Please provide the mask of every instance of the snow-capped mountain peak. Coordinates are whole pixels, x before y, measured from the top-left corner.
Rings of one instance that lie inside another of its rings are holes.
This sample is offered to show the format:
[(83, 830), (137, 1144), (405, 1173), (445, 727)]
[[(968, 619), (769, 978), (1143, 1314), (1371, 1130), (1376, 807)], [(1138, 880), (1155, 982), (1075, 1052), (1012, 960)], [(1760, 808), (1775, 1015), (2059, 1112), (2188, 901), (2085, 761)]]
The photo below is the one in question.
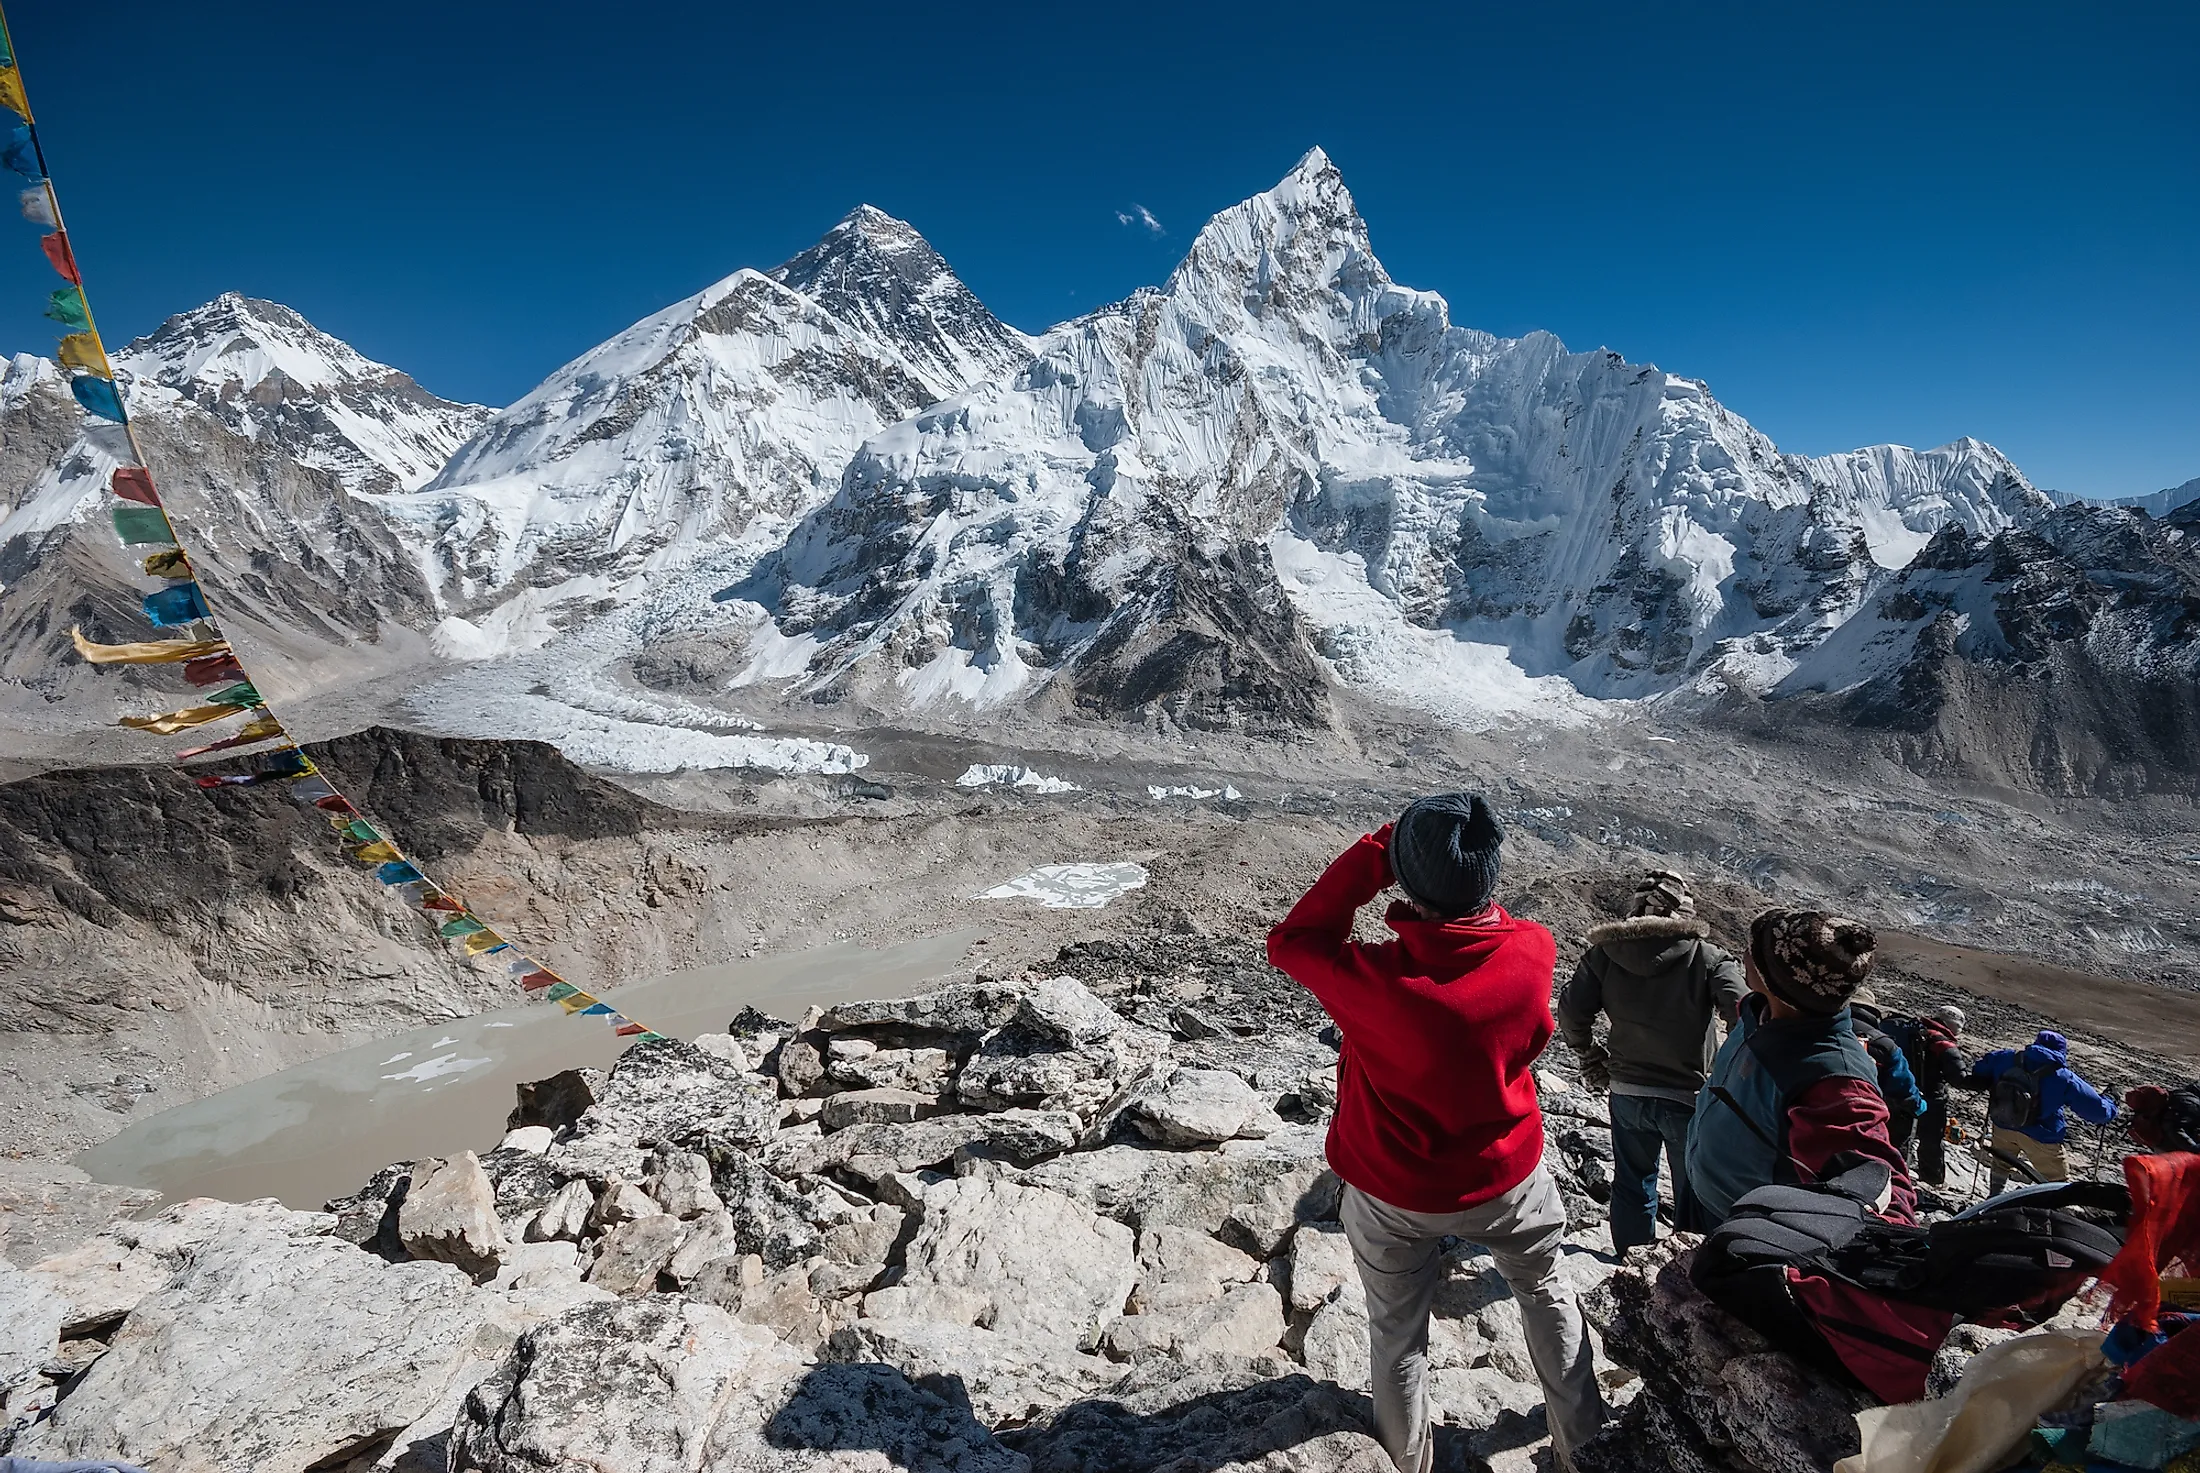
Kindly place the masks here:
[(1080, 705), (1157, 709), (1190, 723), (1320, 719), (1310, 655), (1347, 683), (1467, 723), (1513, 712), (1572, 713), (1579, 699), (1668, 691), (1739, 651), (1759, 686), (1854, 609), (1872, 579), (1950, 521), (1988, 535), (2036, 513), (2043, 503), (2003, 457), (1974, 441), (1923, 454), (1893, 447), (1811, 462), (1787, 455), (1691, 381), (1603, 350), (1573, 354), (1547, 332), (1509, 341), (1454, 326), (1442, 297), (1392, 283), (1337, 167), (1317, 148), (1278, 183), (1209, 220), (1164, 286), (1050, 331), (1017, 378), (986, 383), (881, 434), (856, 453), (838, 496), (791, 539), (762, 598), (813, 651), (806, 686), (1004, 701), (1067, 678)]
[(304, 464), (336, 473), (351, 491), (410, 490), (430, 480), (455, 448), (489, 416), (488, 408), (438, 399), (401, 371), (368, 358), (283, 305), (230, 292), (199, 308), (172, 316), (158, 330), (115, 353), (115, 364), (142, 384), (159, 386), (213, 414), (233, 431), (249, 438), (267, 437)]
[(1030, 357), (1026, 341), (985, 309), (916, 230), (868, 206), (850, 214), (813, 247), (770, 273), (745, 268), (637, 323), (564, 367), (485, 426), (423, 491), (395, 508), (427, 531), (452, 603), (467, 604), (502, 590), (538, 561), (565, 573), (618, 573), (736, 543), (755, 526), (761, 536), (829, 498), (862, 440), (983, 379), (1011, 373)]
[(1013, 370), (1031, 357), (1029, 340), (993, 316), (914, 227), (866, 203), (851, 212), (813, 246), (770, 272), (769, 276), (809, 298), (841, 321), (894, 343), (914, 370), (940, 384), (944, 394)]

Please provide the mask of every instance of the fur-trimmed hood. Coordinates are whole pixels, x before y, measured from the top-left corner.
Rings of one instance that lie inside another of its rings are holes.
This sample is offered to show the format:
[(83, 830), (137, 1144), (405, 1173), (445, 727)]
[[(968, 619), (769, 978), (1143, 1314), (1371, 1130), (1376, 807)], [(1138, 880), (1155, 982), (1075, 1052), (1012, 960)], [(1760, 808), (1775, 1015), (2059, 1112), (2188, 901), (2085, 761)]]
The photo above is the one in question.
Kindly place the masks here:
[(1587, 944), (1594, 946), (1627, 941), (1674, 940), (1685, 938), (1707, 938), (1711, 932), (1708, 923), (1697, 917), (1642, 916), (1608, 922), (1592, 928), (1586, 935)]

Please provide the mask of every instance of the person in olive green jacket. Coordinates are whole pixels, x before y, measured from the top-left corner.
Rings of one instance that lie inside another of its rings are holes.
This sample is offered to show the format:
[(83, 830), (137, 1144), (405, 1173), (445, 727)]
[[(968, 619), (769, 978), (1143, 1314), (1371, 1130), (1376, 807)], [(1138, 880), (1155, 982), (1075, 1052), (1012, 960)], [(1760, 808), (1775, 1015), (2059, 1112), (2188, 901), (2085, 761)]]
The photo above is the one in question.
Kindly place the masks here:
[[(1589, 947), (1560, 996), (1555, 1014), (1560, 1032), (1582, 1061), (1585, 1082), (1591, 1090), (1608, 1091), (1615, 1162), (1610, 1214), (1615, 1251), (1654, 1241), (1660, 1150), (1665, 1156), (1681, 1221), (1687, 1221), (1686, 1139), (1695, 1100), (1719, 1045), (1714, 1017), (1731, 1023), (1748, 988), (1742, 965), (1711, 941), (1684, 879), (1668, 871), (1652, 871), (1636, 887), (1627, 918), (1595, 927), (1588, 934)], [(1609, 1034), (1601, 1047), (1594, 1040), (1594, 1021), (1600, 1012), (1609, 1019)]]

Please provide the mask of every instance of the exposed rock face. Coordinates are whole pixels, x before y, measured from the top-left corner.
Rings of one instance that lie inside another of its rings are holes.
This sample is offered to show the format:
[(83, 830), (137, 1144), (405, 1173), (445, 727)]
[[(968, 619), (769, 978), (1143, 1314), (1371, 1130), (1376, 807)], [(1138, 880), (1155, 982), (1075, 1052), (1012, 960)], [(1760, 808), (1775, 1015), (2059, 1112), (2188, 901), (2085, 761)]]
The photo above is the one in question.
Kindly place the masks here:
[(968, 1179), (942, 1183), (925, 1192), (923, 1222), (909, 1246), (902, 1284), (921, 1303), (929, 1290), (964, 1290), (984, 1298), (979, 1324), (1004, 1334), (1045, 1343), (1090, 1347), (1121, 1310), (1138, 1276), (1132, 1232), (1059, 1194), (1008, 1182)]
[(26, 1273), (0, 1259), (0, 1426), (15, 1419), (19, 1397), (26, 1403), (43, 1367), (54, 1357), (60, 1345), (63, 1328), (75, 1310), (44, 1278)]
[(1636, 1469), (1750, 1470), (1754, 1473), (1816, 1473), (1861, 1449), (1854, 1414), (1868, 1399), (1785, 1356), (1701, 1296), (1687, 1280), (1686, 1238), (1661, 1242), (1639, 1268), (1613, 1276), (1598, 1293), (1604, 1302), (1589, 1306), (1611, 1357), (1641, 1374), (1645, 1385), (1626, 1410), (1622, 1423), (1577, 1459), (1585, 1473), (1618, 1473)]
[(138, 1304), (79, 1386), (63, 1399), (51, 1420), (18, 1439), (15, 1452), (49, 1459), (115, 1457), (187, 1473), (222, 1473), (239, 1467), (292, 1473), (385, 1447), (429, 1409), (475, 1350), (489, 1307), (458, 1270), (442, 1264), (387, 1264), (338, 1240), (247, 1237), (204, 1245), (161, 1289)]
[(1242, 1136), (1260, 1138), (1280, 1124), (1258, 1095), (1237, 1075), (1223, 1070), (1175, 1068), (1134, 1090), (1121, 1112), (1145, 1138), (1166, 1146), (1194, 1146), (1212, 1144)]
[[(855, 210), (819, 243), (773, 272), (740, 271), (641, 321), (557, 371), (457, 449), (429, 487), (390, 503), (431, 553), (453, 600), (499, 593), (517, 585), (555, 586), (563, 572), (636, 570), (645, 558), (678, 559), (736, 539), (759, 517), (796, 517), (828, 496), (863, 438), (981, 379), (1014, 371), (1029, 355), (1023, 339), (992, 316), (909, 225), (867, 207)], [(515, 513), (505, 498), (514, 482), (541, 487), (536, 511)]]
[(470, 1150), (450, 1159), (416, 1163), (411, 1187), (398, 1214), (398, 1236), (407, 1254), (416, 1259), (451, 1263), (481, 1283), (494, 1276), (507, 1248), (497, 1215), (495, 1189)]
[(450, 1469), (505, 1473), (584, 1465), (640, 1473), (689, 1473), (698, 1467), (764, 1467), (762, 1429), (801, 1360), (766, 1328), (740, 1323), (715, 1306), (654, 1297), (626, 1303), (585, 1305), (521, 1337), (505, 1365), (468, 1395), (452, 1439)]
[[(1329, 1050), (1260, 986), (1214, 987), (1203, 1002), (1215, 1025), (1173, 1037), (1122, 1017), (1112, 999), (1135, 995), (1125, 975), (972, 985), (929, 998), (850, 1006), (792, 1033), (845, 1060), (931, 1048), (950, 1061), (926, 1118), (760, 1124), (760, 1106), (831, 1105), (875, 1090), (803, 1096), (773, 1048), (635, 1047), (558, 1123), (489, 1154), (387, 1169), (341, 1213), (295, 1214), (270, 1205), (182, 1204), (149, 1223), (125, 1223), (0, 1288), (10, 1313), (0, 1351), (12, 1415), (53, 1413), (9, 1449), (36, 1456), (121, 1451), (171, 1469), (434, 1469), (798, 1470), (1265, 1469), (1275, 1473), (1377, 1473), (1388, 1464), (1366, 1431), (1367, 1312), (1322, 1151), (1322, 1125), (1276, 1121), (1269, 1101)], [(1572, 1238), (1560, 1271), (1582, 1287), (1616, 1401), (1643, 1383), (1624, 1434), (1584, 1449), (1584, 1473), (1634, 1473), (1668, 1465), (1717, 1473), (1802, 1473), (1840, 1449), (1854, 1399), (1777, 1355), (1690, 1292), (1667, 1246), (1644, 1278), (1593, 1253), (1601, 1226)], [(1515, 1303), (1486, 1253), (1461, 1243), (1443, 1256), (1428, 1349), (1440, 1468), (1530, 1456), (1540, 1399)], [(1127, 1038), (1152, 1055), (1110, 1100), (1054, 1110), (969, 1108), (959, 1075), (1081, 1050), (1104, 1058)], [(1599, 1144), (1583, 1113), (1554, 1128), (1551, 1166), (1572, 1202)], [(1554, 1102), (1581, 1098), (1550, 1060), (1538, 1087)], [(473, 1275), (416, 1258), (468, 1246)], [(537, 1086), (522, 1095), (539, 1104), (573, 1092)]]
[(660, 1273), (667, 1269), (689, 1232), (685, 1224), (667, 1213), (623, 1221), (605, 1234), (597, 1246), (597, 1255), (586, 1281), (611, 1293), (631, 1296), (656, 1289)]
[(2190, 793), (2200, 787), (2200, 541), (2200, 503), (2188, 503), (2159, 521), (2138, 510), (2068, 505), (2028, 527), (1979, 537), (1956, 525), (1944, 529), (1855, 617), (1809, 655), (1776, 690), (1847, 724), (1889, 733), (1905, 761), (1927, 773), (2067, 794), (2124, 797), (2151, 791)]
[[(403, 527), (375, 498), (429, 477), (488, 411), (438, 400), (394, 369), (371, 362), (276, 304), (227, 295), (112, 354), (130, 403), (131, 426), (172, 516), (193, 540), (193, 568), (226, 621), (305, 667), (347, 645), (352, 673), (383, 632), (433, 623), (433, 601)], [(10, 593), (0, 617), (0, 673), (56, 699), (66, 691), (97, 709), (130, 690), (66, 656), (72, 622), (108, 637), (145, 628), (138, 593), (113, 550), (104, 504), (109, 471), (135, 455), (120, 426), (86, 419), (54, 363), (24, 354), (9, 363), (0, 389), (0, 581)]]
[(706, 1155), (758, 1146), (771, 1139), (780, 1119), (778, 1093), (772, 1084), (690, 1044), (667, 1040), (633, 1047), (570, 1133), (553, 1147), (548, 1160), (556, 1171), (601, 1182), (615, 1176), (637, 1182), (645, 1175), (648, 1149), (663, 1144), (698, 1150)]

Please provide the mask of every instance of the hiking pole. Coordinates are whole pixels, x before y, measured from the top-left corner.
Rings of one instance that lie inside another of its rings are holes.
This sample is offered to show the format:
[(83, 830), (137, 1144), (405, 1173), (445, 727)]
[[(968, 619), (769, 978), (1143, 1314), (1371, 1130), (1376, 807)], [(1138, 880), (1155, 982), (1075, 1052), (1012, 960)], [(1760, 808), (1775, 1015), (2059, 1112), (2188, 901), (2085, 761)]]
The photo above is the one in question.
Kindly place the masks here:
[(2021, 1157), (2005, 1150), (1987, 1141), (1982, 1143), (1986, 1151), (1999, 1161), (2021, 1173), (2032, 1184), (2039, 1184), (2044, 1180), (2031, 1165)]

